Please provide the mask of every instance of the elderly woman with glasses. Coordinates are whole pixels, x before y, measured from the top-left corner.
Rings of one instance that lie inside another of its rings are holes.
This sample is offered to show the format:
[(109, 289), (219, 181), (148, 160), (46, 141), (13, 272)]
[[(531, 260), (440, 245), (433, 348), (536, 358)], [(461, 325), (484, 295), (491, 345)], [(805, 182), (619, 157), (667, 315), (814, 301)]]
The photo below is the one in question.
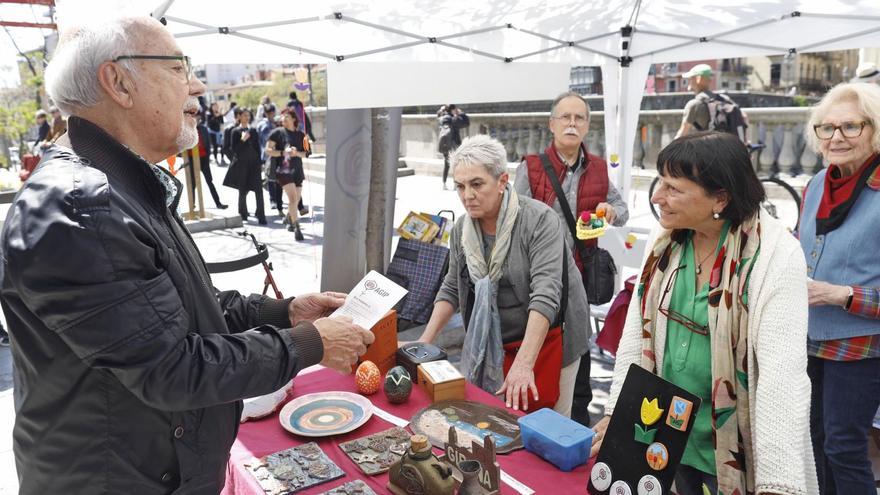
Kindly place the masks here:
[(815, 176), (805, 189), (799, 236), (807, 264), (809, 304), (808, 369), (812, 384), (811, 426), (820, 485), (824, 494), (877, 494), (868, 453), (868, 434), (880, 402), (880, 263), (875, 253), (880, 239), (880, 130), (875, 123), (880, 116), (880, 86), (865, 83), (841, 84), (832, 89), (812, 111), (808, 137), (813, 148), (822, 154), (830, 166)]
[(503, 395), (507, 406), (529, 411), (549, 406), (564, 415), (570, 415), (574, 385), (580, 359), (587, 349), (589, 309), (579, 273), (563, 238), (564, 231), (557, 215), (545, 204), (517, 195), (509, 181), (505, 148), (500, 142), (483, 135), (466, 138), (450, 157), (455, 188), (468, 214), (457, 221), (451, 235), (449, 269), (436, 298), (433, 312), (420, 341), (432, 342), (458, 308), (467, 327), (460, 364), (466, 379), (491, 393)]
[(794, 236), (759, 206), (766, 195), (751, 165), (748, 151), (734, 135), (716, 132), (700, 132), (677, 139), (659, 153), (657, 166), (661, 181), (651, 200), (660, 207), (660, 226), (643, 268), (638, 290), (629, 308), (616, 362), (606, 416), (597, 424), (593, 452), (598, 451), (630, 364), (636, 364), (702, 398), (675, 480), (677, 495), (726, 494), (801, 494), (818, 492), (808, 424), (810, 386), (806, 373), (806, 347), (801, 345), (807, 330), (807, 289), (805, 261)]

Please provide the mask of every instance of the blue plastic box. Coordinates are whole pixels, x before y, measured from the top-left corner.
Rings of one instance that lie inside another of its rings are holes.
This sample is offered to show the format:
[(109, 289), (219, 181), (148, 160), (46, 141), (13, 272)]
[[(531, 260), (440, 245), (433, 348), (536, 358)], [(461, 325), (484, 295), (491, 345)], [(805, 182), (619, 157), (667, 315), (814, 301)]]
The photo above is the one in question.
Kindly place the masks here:
[(592, 430), (548, 408), (544, 408), (518, 419), (522, 438), (525, 448), (555, 465), (562, 471), (570, 471), (581, 464), (585, 463), (588, 459), (594, 434)]

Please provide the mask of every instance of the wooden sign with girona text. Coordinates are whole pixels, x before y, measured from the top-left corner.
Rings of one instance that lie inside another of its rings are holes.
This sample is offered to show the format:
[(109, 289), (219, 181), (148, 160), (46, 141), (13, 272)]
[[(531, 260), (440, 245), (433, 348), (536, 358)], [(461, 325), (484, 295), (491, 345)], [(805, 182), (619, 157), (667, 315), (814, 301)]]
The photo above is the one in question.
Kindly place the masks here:
[(445, 461), (450, 464), (458, 475), (457, 480), (461, 477), (457, 467), (461, 461), (474, 460), (479, 462), (481, 466), (478, 476), (478, 480), (486, 495), (495, 495), (500, 493), (500, 467), (496, 460), (496, 454), (494, 442), (490, 435), (485, 436), (483, 446), (472, 440), (472, 450), (459, 446), (455, 427), (450, 426), (449, 431), (449, 436), (446, 448), (446, 456)]

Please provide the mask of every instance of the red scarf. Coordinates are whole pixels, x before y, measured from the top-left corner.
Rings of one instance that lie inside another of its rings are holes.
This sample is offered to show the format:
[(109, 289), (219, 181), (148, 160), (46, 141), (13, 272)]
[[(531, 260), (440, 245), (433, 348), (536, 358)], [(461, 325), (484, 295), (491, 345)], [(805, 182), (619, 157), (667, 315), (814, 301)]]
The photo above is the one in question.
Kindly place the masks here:
[(850, 175), (845, 177), (842, 176), (840, 166), (834, 164), (830, 165), (825, 177), (824, 186), (824, 192), (819, 205), (816, 217), (818, 219), (826, 219), (830, 217), (832, 210), (840, 206), (850, 198), (855, 190), (860, 178), (866, 169), (875, 159), (876, 155), (872, 155), (861, 165), (859, 169)]

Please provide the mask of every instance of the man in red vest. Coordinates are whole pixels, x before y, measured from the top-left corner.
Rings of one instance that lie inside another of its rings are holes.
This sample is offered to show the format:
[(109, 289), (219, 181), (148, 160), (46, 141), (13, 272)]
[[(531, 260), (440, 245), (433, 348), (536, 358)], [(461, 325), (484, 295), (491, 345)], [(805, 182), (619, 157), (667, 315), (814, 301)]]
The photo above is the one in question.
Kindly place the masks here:
[[(549, 125), (554, 139), (541, 155), (526, 155), (517, 170), (514, 186), (517, 193), (543, 202), (552, 207), (565, 225), (566, 219), (551, 180), (548, 176), (542, 163), (542, 155), (548, 159), (558, 178), (570, 209), (575, 219), (583, 211), (596, 212), (600, 207), (606, 210), (606, 218), (611, 224), (619, 226), (625, 224), (629, 215), (627, 205), (616, 188), (609, 180), (606, 161), (600, 157), (589, 153), (583, 141), (589, 129), (590, 108), (585, 99), (575, 92), (567, 92), (560, 95), (552, 102)], [(576, 381), (571, 418), (588, 427), (590, 422), (588, 407), (592, 399), (590, 380), (590, 357), (588, 352), (582, 358)], [(565, 234), (567, 244), (574, 254), (577, 265), (583, 276), (583, 265), (571, 234)], [(587, 320), (585, 330), (589, 337), (591, 333), (590, 324)], [(596, 245), (597, 240), (586, 241), (588, 247)]]

